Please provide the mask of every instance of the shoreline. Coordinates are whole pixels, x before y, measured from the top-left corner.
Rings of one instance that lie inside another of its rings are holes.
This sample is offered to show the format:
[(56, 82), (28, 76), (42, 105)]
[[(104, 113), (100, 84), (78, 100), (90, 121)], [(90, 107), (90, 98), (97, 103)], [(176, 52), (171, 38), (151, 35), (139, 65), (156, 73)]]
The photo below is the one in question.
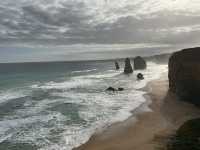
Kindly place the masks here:
[[(145, 106), (141, 106), (135, 110), (133, 110), (132, 116), (128, 119), (122, 122), (115, 123), (102, 131), (101, 133), (98, 132), (92, 135), (90, 139), (84, 144), (77, 148), (72, 149), (75, 150), (134, 150), (153, 150), (159, 147), (163, 147), (166, 138), (173, 134), (184, 122), (190, 119), (196, 118), (200, 116), (200, 110), (191, 104), (190, 104), (177, 100), (176, 96), (168, 92), (168, 84), (167, 73), (165, 73), (160, 79), (154, 80), (150, 82), (142, 89), (147, 92), (144, 96), (148, 101), (142, 104)], [(148, 109), (144, 111), (139, 110), (144, 107)]]

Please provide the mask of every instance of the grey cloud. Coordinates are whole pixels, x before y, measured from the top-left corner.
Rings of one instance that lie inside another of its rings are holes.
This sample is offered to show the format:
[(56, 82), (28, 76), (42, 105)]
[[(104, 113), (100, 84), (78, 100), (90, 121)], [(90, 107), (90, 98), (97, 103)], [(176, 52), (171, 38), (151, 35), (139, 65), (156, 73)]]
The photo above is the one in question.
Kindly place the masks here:
[[(90, 30), (70, 30), (70, 31), (65, 33), (65, 34), (70, 36), (71, 37), (81, 37), (83, 38), (79, 38), (79, 42), (87, 42), (110, 43), (129, 43), (156, 42), (163, 43), (167, 41), (169, 41), (166, 43), (171, 43), (173, 44), (175, 40), (177, 43), (181, 42), (192, 42), (190, 41), (194, 38), (186, 38), (191, 34), (192, 37), (193, 32), (183, 33), (185, 32), (176, 33), (172, 30), (170, 29), (177, 27), (185, 27), (192, 28), (193, 25), (198, 25), (200, 24), (199, 20), (200, 20), (199, 16), (191, 16), (193, 17), (188, 16), (171, 14), (170, 15), (168, 11), (168, 14), (162, 14), (156, 16), (152, 18), (144, 17), (139, 19), (135, 17), (131, 16), (123, 17), (119, 18), (116, 22), (112, 23), (105, 23), (97, 25), (95, 28), (90, 28)], [(180, 39), (174, 40), (175, 38), (179, 38), (180, 36)], [(198, 37), (198, 32), (196, 32), (197, 36), (194, 37)], [(184, 36), (182, 35), (187, 35), (188, 36)], [(192, 41), (196, 42), (196, 40)], [(174, 39), (172, 40), (169, 39)], [(185, 41), (184, 40), (185, 37)]]
[[(178, 43), (193, 42), (197, 42), (200, 35), (198, 28), (187, 32), (175, 32), (174, 28), (183, 27), (193, 28), (194, 25), (200, 25), (200, 16), (191, 13), (186, 11), (185, 12), (169, 11), (164, 10), (150, 13), (151, 14), (134, 14), (134, 10), (136, 13), (146, 1), (139, 1), (133, 5), (127, 5), (106, 10), (100, 10), (103, 12), (97, 12), (93, 10), (101, 11), (93, 6), (88, 6), (88, 3), (79, 1), (59, 1), (59, 6), (55, 6), (53, 2), (47, 1), (35, 0), (37, 1), (26, 1), (18, 0), (18, 4), (16, 5), (10, 0), (9, 3), (0, 2), (0, 8), (1, 6), (0, 15), (1, 18), (0, 23), (0, 28), (1, 32), (6, 34), (0, 34), (0, 43), (15, 43), (21, 42), (47, 44), (63, 44), (86, 43), (149, 43), (153, 42), (174, 44), (174, 40)], [(49, 3), (48, 6), (44, 4)], [(116, 19), (109, 19), (114, 18)]]
[(88, 16), (83, 10), (85, 7), (84, 3), (77, 3), (75, 4), (62, 4), (63, 7), (59, 8), (50, 7), (45, 9), (40, 6), (30, 5), (22, 7), (23, 12), (25, 17), (25, 19), (31, 19), (29, 18), (36, 19), (34, 20), (48, 25), (63, 26), (67, 25), (68, 26), (75, 26), (83, 24), (85, 22), (91, 18), (91, 16)]

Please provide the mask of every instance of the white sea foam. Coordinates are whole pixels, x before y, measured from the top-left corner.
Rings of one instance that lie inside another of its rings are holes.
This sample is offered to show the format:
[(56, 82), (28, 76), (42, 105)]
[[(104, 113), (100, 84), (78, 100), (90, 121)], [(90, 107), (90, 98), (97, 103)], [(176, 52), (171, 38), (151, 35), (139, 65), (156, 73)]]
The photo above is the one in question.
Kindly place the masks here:
[[(137, 84), (134, 84), (134, 88), (139, 89), (140, 89), (146, 86), (147, 83), (153, 80), (155, 80), (159, 78), (163, 73), (167, 72), (168, 68), (168, 66), (166, 65), (158, 65), (154, 63), (150, 63), (152, 62), (148, 63), (147, 69), (141, 72), (144, 74), (145, 79), (141, 81), (137, 81)], [(135, 75), (136, 74), (142, 71), (135, 71)]]
[(105, 72), (92, 75), (88, 75), (84, 77), (89, 78), (98, 78), (96, 79), (108, 78), (115, 77), (113, 76), (119, 75), (120, 72), (113, 70), (109, 70)]
[[(54, 95), (66, 97), (72, 100), (71, 102), (83, 103), (88, 106), (79, 111), (80, 117), (89, 122), (93, 119), (92, 123), (88, 128), (82, 127), (78, 127), (68, 126), (66, 130), (63, 134), (63, 138), (66, 140), (59, 146), (54, 144), (49, 147), (44, 148), (44, 150), (52, 150), (57, 149), (61, 150), (65, 149), (70, 150), (74, 147), (78, 146), (82, 144), (88, 140), (93, 133), (97, 131), (97, 128), (102, 128), (105, 126), (110, 125), (115, 122), (119, 122), (125, 120), (131, 116), (133, 110), (141, 106), (141, 105), (147, 101), (144, 97), (145, 92), (138, 90), (144, 87), (149, 81), (154, 80), (160, 77), (163, 73), (167, 71), (167, 65), (157, 65), (150, 63), (147, 70), (141, 71), (135, 71), (134, 75), (130, 75), (129, 77), (123, 75), (119, 76), (120, 72), (113, 71), (113, 70), (93, 75), (82, 76), (78, 78), (79, 80), (84, 79), (100, 79), (112, 78), (116, 76), (117, 81), (114, 83), (111, 82), (112, 85), (119, 86), (119, 85), (126, 86), (126, 90), (120, 93), (110, 94), (102, 92), (96, 93), (73, 93), (68, 92), (58, 93), (54, 93)], [(136, 81), (135, 73), (136, 74), (140, 72), (144, 73), (145, 80), (140, 81)], [(98, 84), (104, 84), (100, 82), (96, 82)], [(95, 82), (92, 82), (94, 87), (95, 86)]]
[(0, 121), (0, 131), (1, 131), (0, 133), (3, 133), (8, 130), (12, 128), (16, 128), (22, 126), (26, 124), (30, 124), (37, 121), (46, 121), (46, 122), (48, 121), (50, 117), (48, 116), (31, 116), (33, 117), (18, 119), (8, 120), (4, 120)]
[[(55, 121), (55, 118), (57, 122), (62, 121), (63, 121), (67, 118), (60, 114), (61, 113), (52, 112), (51, 114), (45, 115), (33, 116), (25, 118), (16, 119), (8, 120), (4, 120), (0, 121), (0, 141), (3, 142), (3, 141), (8, 139), (12, 142), (30, 142), (37, 143), (40, 138), (44, 139), (47, 138), (49, 133), (51, 129), (49, 128), (44, 128), (41, 126), (36, 126), (40, 124), (40, 123), (45, 124), (43, 123), (47, 124), (50, 121), (54, 119)], [(22, 128), (27, 128), (28, 125), (31, 125), (35, 123), (36, 125), (31, 130), (27, 130), (23, 131)], [(37, 145), (41, 145), (41, 143), (40, 144)], [(43, 141), (42, 142), (46, 142), (44, 141)]]
[[(87, 86), (94, 85), (92, 84), (98, 83), (103, 79), (114, 77), (114, 76), (119, 75), (119, 72), (117, 72), (113, 70), (110, 70), (105, 72), (92, 75), (87, 75), (75, 77), (73, 77), (69, 80), (64, 82), (56, 82), (52, 81), (44, 84), (37, 84), (31, 85), (31, 88), (38, 89), (60, 89), (64, 90), (76, 88), (83, 88)], [(112, 73), (109, 72), (113, 71), (112, 72)]]
[[(116, 122), (124, 121), (132, 115), (132, 111), (146, 102), (144, 96), (145, 92), (139, 89), (142, 88), (150, 81), (159, 78), (167, 69), (167, 65), (157, 65), (153, 63), (148, 63), (148, 68), (145, 70), (135, 71), (133, 75), (128, 76), (121, 74), (122, 70), (118, 71), (110, 70), (93, 74), (84, 75), (73, 77), (63, 82), (51, 82), (38, 84), (30, 86), (33, 90), (37, 90), (41, 89), (45, 91), (50, 91), (49, 96), (56, 96), (60, 98), (50, 99), (46, 98), (39, 101), (29, 101), (24, 104), (25, 108), (20, 110), (16, 110), (14, 117), (23, 117), (30, 116), (23, 119), (17, 119), (0, 121), (0, 133), (4, 134), (4, 136), (0, 136), (0, 141), (7, 139), (11, 139), (16, 142), (19, 138), (23, 142), (31, 142), (43, 148), (39, 150), (71, 150), (72, 148), (80, 145), (87, 141), (93, 133), (102, 128)], [(63, 104), (68, 103), (74, 105), (78, 104), (83, 106), (79, 108), (77, 113), (82, 120), (87, 122), (84, 124), (64, 124), (63, 121), (69, 119), (67, 117), (56, 111), (50, 111), (49, 109), (59, 104)], [(13, 129), (17, 129), (28, 124), (40, 122), (46, 124), (55, 119), (55, 126), (50, 128), (38, 127), (26, 132), (22, 132), (18, 137), (16, 133), (9, 130)], [(49, 138), (50, 130), (54, 130), (56, 129), (63, 129), (64, 131), (59, 136), (61, 139), (57, 142), (52, 142)], [(105, 92), (105, 90), (108, 86), (121, 87), (125, 88), (123, 92), (110, 93)], [(140, 72), (144, 74), (145, 79), (141, 81), (136, 81), (136, 74)], [(52, 91), (52, 89), (60, 89), (61, 91)], [(43, 112), (48, 113), (44, 115), (41, 113)], [(80, 88), (83, 90), (76, 90)]]
[[(21, 117), (31, 116), (36, 115), (47, 109), (52, 107), (51, 104), (53, 103), (60, 102), (64, 102), (62, 101), (61, 101), (58, 99), (53, 100), (46, 99), (39, 101), (35, 104), (33, 105), (34, 104), (29, 101), (31, 104), (26, 107), (23, 109), (16, 110), (15, 113), (14, 117), (20, 116)], [(27, 103), (23, 104), (26, 105), (27, 105)]]
[[(143, 71), (137, 71), (132, 75), (128, 77), (123, 76), (123, 75), (118, 78), (120, 78), (120, 82), (116, 82), (117, 84), (124, 81), (123, 86), (125, 83), (128, 91), (124, 90), (126, 91), (112, 95), (101, 94), (95, 95), (81, 95), (82, 99), (85, 96), (85, 100), (86, 99), (91, 102), (90, 103), (91, 107), (87, 107), (88, 111), (84, 111), (80, 112), (80, 116), (86, 120), (90, 120), (92, 118), (96, 118), (96, 122), (93, 123), (90, 128), (86, 129), (82, 129), (82, 132), (85, 132), (83, 137), (81, 133), (77, 132), (77, 133), (70, 135), (73, 137), (66, 135), (66, 139), (72, 143), (70, 147), (69, 146), (69, 150), (72, 148), (77, 146), (87, 141), (92, 134), (98, 130), (95, 129), (104, 127), (105, 125), (109, 125), (115, 122), (119, 122), (125, 120), (131, 116), (133, 110), (139, 107), (144, 103), (147, 101), (144, 97), (145, 92), (144, 91), (140, 91), (139, 89), (145, 87), (148, 82), (159, 78), (163, 73), (167, 71), (167, 65), (158, 65), (153, 63), (149, 63), (151, 64), (148, 64), (148, 69)], [(133, 76), (138, 73), (141, 72), (144, 74), (145, 80), (140, 81), (136, 81), (136, 79), (135, 82), (132, 80), (137, 78)], [(144, 111), (150, 111), (148, 107), (143, 107)], [(104, 108), (99, 106), (104, 105)], [(112, 75), (107, 77), (112, 77), (113, 75), (112, 73)], [(100, 76), (99, 75), (100, 78), (104, 76), (104, 75)], [(118, 109), (116, 112), (114, 108)], [(90, 100), (95, 100), (95, 102)], [(96, 111), (99, 110), (101, 111)]]
[[(114, 99), (117, 97), (113, 97), (113, 99), (108, 98), (109, 99), (105, 100), (106, 97), (102, 97), (103, 100), (98, 99), (102, 102), (106, 102), (111, 101), (113, 102), (113, 106), (116, 101), (118, 101), (118, 106), (123, 105), (123, 107), (116, 113), (112, 110), (111, 109), (111, 104), (109, 106), (104, 103), (107, 107), (108, 108), (101, 109), (97, 113), (97, 108), (95, 108), (91, 106), (88, 111), (83, 112), (81, 113), (81, 117), (82, 117), (87, 120), (87, 119), (90, 120), (90, 118), (96, 118), (96, 121), (91, 124), (92, 125), (87, 128), (83, 127), (67, 127), (67, 131), (63, 133), (63, 138), (65, 138), (66, 143), (64, 143), (60, 146), (59, 150), (63, 150), (65, 149), (70, 150), (75, 147), (79, 146), (81, 144), (85, 143), (90, 137), (93, 133), (100, 129), (110, 125), (113, 123), (125, 120), (132, 115), (131, 110), (138, 107), (139, 105), (145, 101), (146, 100), (142, 97), (141, 93), (137, 94), (130, 94), (126, 97), (128, 98), (132, 97), (131, 98), (129, 102), (125, 103), (123, 102), (124, 98), (120, 103), (118, 98), (115, 102)], [(58, 145), (52, 145), (50, 149), (51, 150), (52, 148), (52, 150)], [(49, 150), (49, 147), (45, 147), (47, 148), (41, 149), (42, 150)], [(133, 100), (133, 95), (135, 99), (139, 99), (139, 101)], [(122, 98), (121, 96), (117, 95)], [(99, 116), (102, 115), (101, 117)]]
[(43, 85), (32, 85), (31, 88), (35, 88), (48, 89), (70, 89), (80, 87), (85, 87), (83, 86), (94, 84), (92, 83), (96, 81), (88, 79), (83, 79), (75, 78), (68, 81), (64, 82), (56, 82), (52, 81), (47, 83)]
[(24, 91), (21, 91), (17, 90), (19, 91), (15, 90), (8, 90), (6, 91), (1, 91), (0, 94), (0, 104), (8, 101), (14, 99), (22, 97), (23, 97), (26, 95), (22, 92)]
[(85, 73), (95, 71), (98, 69), (88, 69), (90, 70), (86, 70), (74, 71), (71, 73)]

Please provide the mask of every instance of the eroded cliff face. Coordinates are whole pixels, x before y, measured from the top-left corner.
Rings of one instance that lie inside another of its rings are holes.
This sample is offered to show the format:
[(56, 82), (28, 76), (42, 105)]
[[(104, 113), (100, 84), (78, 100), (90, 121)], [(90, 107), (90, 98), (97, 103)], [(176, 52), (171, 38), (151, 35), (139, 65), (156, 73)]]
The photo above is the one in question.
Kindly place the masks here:
[(175, 93), (182, 99), (198, 105), (200, 105), (200, 46), (196, 48), (184, 49), (184, 50), (177, 52), (176, 52), (170, 57), (169, 62), (169, 75), (168, 73), (169, 79), (169, 87), (171, 92)]

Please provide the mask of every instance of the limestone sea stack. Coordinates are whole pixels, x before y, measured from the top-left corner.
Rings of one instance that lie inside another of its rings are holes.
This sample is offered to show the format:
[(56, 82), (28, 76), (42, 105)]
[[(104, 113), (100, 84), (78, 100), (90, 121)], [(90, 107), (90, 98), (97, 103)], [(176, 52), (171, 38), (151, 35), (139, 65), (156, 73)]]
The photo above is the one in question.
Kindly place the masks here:
[(181, 51), (173, 53), (169, 60), (169, 75), (168, 73), (169, 81), (169, 85), (170, 91), (176, 94), (180, 99), (185, 100), (197, 105), (200, 105), (200, 47), (196, 47), (196, 48), (185, 49)]
[(133, 73), (133, 69), (129, 58), (126, 58), (125, 60), (125, 64), (124, 73), (127, 74)]
[(116, 60), (115, 62), (115, 66), (116, 70), (119, 70), (120, 68), (119, 64)]
[(134, 58), (134, 69), (137, 70), (141, 70), (139, 69), (143, 70), (141, 69), (146, 69), (147, 65), (146, 66), (146, 61), (140, 56), (138, 56)]

